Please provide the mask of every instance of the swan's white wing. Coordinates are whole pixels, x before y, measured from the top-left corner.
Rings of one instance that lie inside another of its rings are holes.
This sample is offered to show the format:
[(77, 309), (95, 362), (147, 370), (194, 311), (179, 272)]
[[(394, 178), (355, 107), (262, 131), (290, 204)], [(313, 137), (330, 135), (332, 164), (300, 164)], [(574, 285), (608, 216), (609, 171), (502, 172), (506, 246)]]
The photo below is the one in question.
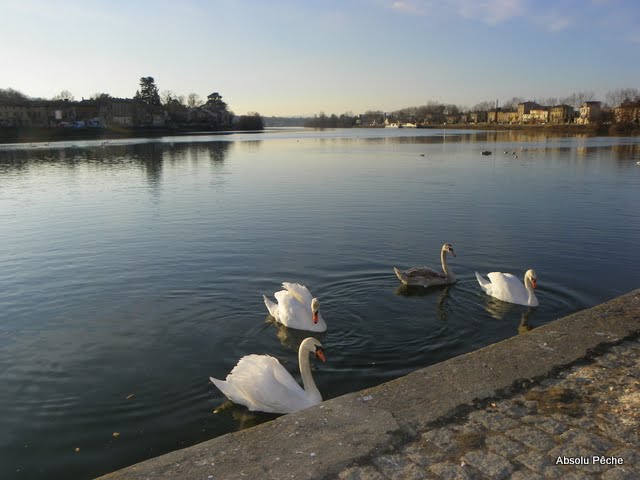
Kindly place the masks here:
[(274, 413), (288, 413), (308, 406), (308, 401), (306, 393), (284, 367), (273, 357), (266, 355), (249, 355), (242, 358), (227, 377), (225, 382), (210, 380), (228, 397), (234, 402), (247, 406), (249, 409)]
[(491, 295), (501, 300), (518, 304), (527, 304), (528, 298), (528, 293), (522, 282), (515, 276), (509, 273), (492, 272), (487, 275), (492, 284), (491, 289)]
[(305, 330), (311, 329), (313, 325), (312, 316), (310, 305), (305, 307), (302, 303), (300, 303), (294, 295), (286, 290), (275, 292), (275, 296), (278, 301), (278, 320), (283, 324), (291, 328), (295, 328)]
[(308, 290), (306, 286), (296, 283), (283, 282), (282, 286), (288, 291), (302, 304), (306, 306), (310, 307), (313, 297), (309, 290)]
[(263, 299), (266, 307), (268, 308), (269, 314), (277, 320), (278, 320), (279, 316), (278, 311), (278, 304), (273, 302), (266, 297), (267, 296), (263, 295)]
[(492, 286), (491, 282), (484, 278), (477, 272), (475, 272), (476, 277), (483, 291), (489, 295), (491, 295), (492, 287)]

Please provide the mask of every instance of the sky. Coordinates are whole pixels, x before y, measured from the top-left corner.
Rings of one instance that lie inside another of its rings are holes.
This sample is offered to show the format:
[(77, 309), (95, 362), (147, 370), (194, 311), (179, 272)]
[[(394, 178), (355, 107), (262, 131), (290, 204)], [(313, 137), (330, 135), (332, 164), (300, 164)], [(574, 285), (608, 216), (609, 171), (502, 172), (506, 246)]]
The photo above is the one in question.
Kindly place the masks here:
[(237, 116), (256, 111), (265, 116), (292, 116), (381, 110), (386, 112), (433, 101), (470, 107), (482, 101), (503, 102), (515, 96), (529, 100), (567, 96), (578, 91), (593, 91), (597, 100), (605, 100), (606, 92), (618, 88), (640, 88), (640, 0), (189, 0), (81, 0), (0, 0), (0, 88), (13, 88), (33, 97), (50, 98), (68, 89), (78, 101), (99, 92), (130, 99), (136, 92), (141, 77), (152, 76), (160, 90), (185, 95), (196, 92), (201, 98), (218, 91)]

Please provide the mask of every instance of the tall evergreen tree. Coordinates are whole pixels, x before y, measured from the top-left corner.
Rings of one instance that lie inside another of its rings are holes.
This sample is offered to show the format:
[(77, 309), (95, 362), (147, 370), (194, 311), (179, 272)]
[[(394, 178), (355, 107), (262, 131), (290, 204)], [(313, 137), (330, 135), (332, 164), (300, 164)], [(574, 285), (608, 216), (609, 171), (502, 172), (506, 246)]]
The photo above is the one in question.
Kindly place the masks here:
[(218, 92), (214, 92), (209, 95), (208, 94), (206, 105), (212, 107), (216, 109), (225, 110), (227, 109), (227, 105), (222, 99), (222, 97)]
[(161, 102), (158, 88), (155, 84), (155, 81), (153, 77), (141, 77), (140, 80), (140, 90), (136, 92), (134, 99), (150, 105), (161, 105)]

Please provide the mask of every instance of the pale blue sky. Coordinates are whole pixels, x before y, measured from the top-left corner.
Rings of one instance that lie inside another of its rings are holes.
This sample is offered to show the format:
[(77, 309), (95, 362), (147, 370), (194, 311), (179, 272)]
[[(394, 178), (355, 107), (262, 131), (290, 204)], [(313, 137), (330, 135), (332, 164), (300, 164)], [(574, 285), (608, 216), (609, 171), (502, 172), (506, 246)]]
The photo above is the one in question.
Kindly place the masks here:
[(30, 96), (50, 97), (66, 89), (79, 99), (100, 91), (123, 97), (133, 97), (141, 76), (153, 76), (160, 90), (171, 90), (179, 94), (219, 92), (237, 115), (256, 110), (264, 115), (297, 115), (319, 113), (361, 113), (368, 109), (392, 110), (423, 104), (430, 100), (469, 106), (485, 100), (566, 96), (578, 90), (593, 90), (602, 101), (607, 90), (625, 87), (640, 88), (640, 2), (636, 0), (321, 0), (315, 1), (271, 0), (94, 1), (0, 0), (0, 88), (15, 88)]

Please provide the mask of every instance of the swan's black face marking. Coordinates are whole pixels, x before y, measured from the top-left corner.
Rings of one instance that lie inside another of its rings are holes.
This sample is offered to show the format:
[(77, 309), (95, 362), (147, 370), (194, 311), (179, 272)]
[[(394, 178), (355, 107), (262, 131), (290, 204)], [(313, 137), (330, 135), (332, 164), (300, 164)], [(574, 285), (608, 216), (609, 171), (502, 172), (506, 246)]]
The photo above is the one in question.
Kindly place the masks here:
[(315, 297), (312, 301), (311, 305), (312, 315), (312, 319), (314, 324), (317, 324), (318, 320), (319, 302)]
[(324, 349), (322, 347), (318, 346), (316, 346), (315, 351), (315, 356), (322, 361), (325, 362), (326, 360), (324, 353)]

